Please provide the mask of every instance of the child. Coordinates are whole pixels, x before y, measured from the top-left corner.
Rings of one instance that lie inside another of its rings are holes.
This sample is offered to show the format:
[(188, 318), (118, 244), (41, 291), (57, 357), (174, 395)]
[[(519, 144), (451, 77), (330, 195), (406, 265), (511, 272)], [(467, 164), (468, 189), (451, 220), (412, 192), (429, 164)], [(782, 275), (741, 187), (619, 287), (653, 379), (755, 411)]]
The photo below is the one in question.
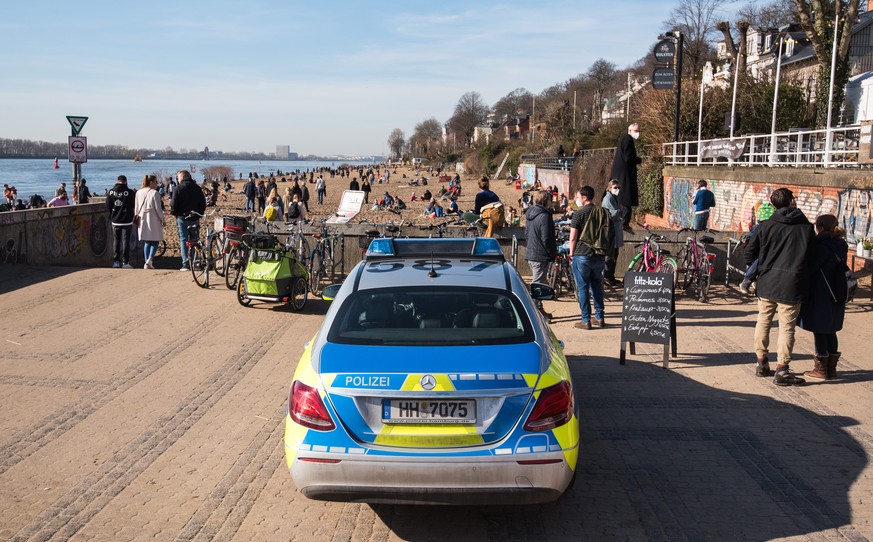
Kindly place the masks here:
[[(768, 202), (764, 202), (758, 206), (757, 215), (757, 222), (748, 233), (742, 237), (742, 242), (747, 243), (761, 223), (771, 217), (775, 210), (774, 206)], [(754, 260), (744, 275), (744, 278), (740, 286), (740, 290), (745, 294), (749, 295), (751, 284), (756, 280), (758, 273), (758, 260)]]

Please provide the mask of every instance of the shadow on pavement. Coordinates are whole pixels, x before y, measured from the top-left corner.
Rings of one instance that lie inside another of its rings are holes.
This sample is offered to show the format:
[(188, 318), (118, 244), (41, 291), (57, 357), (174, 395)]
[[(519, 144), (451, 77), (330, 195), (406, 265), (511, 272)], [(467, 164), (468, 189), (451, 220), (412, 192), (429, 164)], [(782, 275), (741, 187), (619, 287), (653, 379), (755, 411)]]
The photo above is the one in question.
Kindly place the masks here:
[[(555, 503), (526, 507), (428, 507), (373, 505), (373, 510), (399, 538), (411, 540), (482, 540), (679, 539), (764, 540), (828, 531), (830, 536), (864, 539), (863, 535), (852, 527), (848, 492), (867, 463), (864, 447), (844, 428), (857, 424), (854, 419), (823, 415), (768, 396), (718, 390), (652, 364), (631, 361), (622, 368), (611, 358), (574, 357), (570, 360), (581, 417), (581, 447), (576, 485)], [(749, 377), (750, 392), (767, 384)]]
[(10, 265), (0, 265), (0, 294), (11, 292), (18, 289), (48, 281), (58, 278), (62, 276), (80, 271), (85, 268), (73, 267), (51, 266), (37, 266), (9, 264)]

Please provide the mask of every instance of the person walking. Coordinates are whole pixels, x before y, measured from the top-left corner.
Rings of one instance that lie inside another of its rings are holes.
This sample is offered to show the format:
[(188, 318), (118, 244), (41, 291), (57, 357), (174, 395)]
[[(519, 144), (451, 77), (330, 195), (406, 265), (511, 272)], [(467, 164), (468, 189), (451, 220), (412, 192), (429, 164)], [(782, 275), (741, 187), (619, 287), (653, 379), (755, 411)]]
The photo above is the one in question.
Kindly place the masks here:
[(360, 190), (360, 186), (356, 177), (353, 177), (349, 185), (349, 190), (353, 191), (357, 191)]
[(137, 231), (139, 240), (143, 243), (144, 259), (144, 269), (154, 269), (153, 259), (159, 244), (163, 239), (163, 228), (165, 224), (165, 217), (162, 206), (160, 193), (157, 188), (159, 180), (153, 175), (146, 175), (143, 180), (141, 189), (135, 193), (135, 215), (138, 219)]
[(768, 357), (772, 321), (778, 314), (779, 330), (777, 353), (777, 364), (774, 376), (774, 383), (779, 386), (802, 385), (806, 380), (790, 372), (790, 367), (795, 339), (795, 328), (801, 305), (809, 289), (809, 271), (814, 257), (815, 234), (812, 226), (801, 210), (797, 208), (793, 194), (788, 188), (778, 188), (771, 194), (770, 201), (776, 210), (769, 220), (763, 221), (749, 241), (744, 254), (745, 262), (747, 266), (758, 260), (757, 294), (758, 298), (758, 314), (754, 337), (754, 345), (757, 358), (756, 376), (766, 377), (771, 375)]
[[(614, 244), (610, 219), (607, 212), (593, 204), (594, 192), (593, 187), (585, 185), (576, 192), (576, 202), (579, 209), (573, 213), (571, 221), (569, 253), (572, 263), (572, 269), (577, 288), (577, 296), (581, 311), (581, 321), (574, 324), (574, 328), (590, 330), (592, 326), (605, 327), (603, 288), (603, 273), (605, 265), (605, 256), (597, 253), (591, 243), (583, 234), (586, 224), (590, 220), (598, 220), (601, 224), (593, 223), (589, 229), (605, 228), (610, 247)], [(591, 317), (590, 299), (593, 299), (594, 311), (594, 318)]]
[(368, 179), (364, 178), (361, 184), (361, 190), (364, 194), (363, 204), (368, 204), (369, 198), (370, 193), (372, 188)]
[(89, 203), (91, 196), (90, 190), (86, 185), (86, 181), (83, 177), (79, 183), (77, 195), (77, 204), (85, 204)]
[(695, 208), (692, 229), (696, 231), (702, 231), (707, 230), (710, 213), (710, 209), (716, 205), (714, 194), (707, 188), (707, 181), (702, 179), (698, 183), (698, 187), (693, 197), (692, 202)]
[(798, 326), (813, 333), (814, 341), (815, 365), (813, 370), (804, 372), (804, 376), (819, 380), (832, 379), (837, 376), (836, 369), (839, 357), (837, 332), (843, 328), (846, 305), (846, 278), (842, 267), (847, 262), (848, 246), (845, 240), (845, 230), (839, 227), (837, 217), (830, 214), (819, 215), (815, 222), (815, 257), (809, 269), (810, 291), (808, 298), (803, 302), (798, 319)]
[[(539, 191), (534, 195), (533, 204), (525, 211), (525, 234), (527, 242), (525, 253), (525, 258), (528, 262), (532, 273), (531, 283), (547, 283), (547, 274), (550, 264), (556, 260), (557, 248), (554, 220), (549, 209), (551, 204), (551, 194), (546, 191)], [(537, 306), (549, 322), (553, 316), (544, 310), (541, 300), (536, 300)]]
[(258, 205), (257, 214), (261, 215), (264, 211), (266, 206), (267, 192), (265, 183), (262, 179), (258, 181), (256, 188), (257, 200)]
[(326, 184), (324, 178), (320, 174), (315, 183), (317, 198), (319, 205), (323, 204), (323, 200), (326, 194)]
[(190, 172), (186, 170), (182, 170), (177, 173), (178, 187), (175, 191), (171, 203), (171, 214), (176, 217), (182, 260), (181, 271), (189, 271), (189, 256), (187, 244), (189, 237), (189, 226), (199, 225), (200, 217), (191, 213), (194, 212), (204, 214), (206, 207), (206, 199), (201, 189), (192, 178)]
[(257, 189), (254, 180), (250, 177), (243, 187), (243, 192), (246, 198), (245, 207), (245, 212), (255, 212), (255, 199), (257, 195)]
[(602, 200), (602, 207), (610, 212), (611, 222), (614, 238), (614, 245), (611, 251), (606, 255), (605, 259), (604, 280), (609, 286), (614, 287), (622, 284), (615, 278), (615, 272), (619, 250), (623, 245), (623, 234), (622, 221), (624, 213), (624, 209), (619, 201), (618, 197), (620, 193), (620, 183), (616, 180), (611, 180), (607, 191)]
[(106, 207), (109, 211), (114, 237), (113, 268), (132, 268), (129, 262), (130, 238), (134, 220), (135, 190), (128, 187), (126, 175), (118, 175), (116, 184), (108, 191), (105, 202)]
[(308, 204), (310, 197), (310, 193), (308, 187), (308, 183), (303, 183), (301, 187), (301, 195), (300, 199), (303, 204), (305, 209), (308, 214), (309, 208)]
[(623, 218), (623, 228), (631, 234), (630, 222), (632, 213), (632, 208), (639, 205), (639, 197), (637, 179), (637, 167), (641, 161), (636, 152), (635, 142), (640, 136), (639, 125), (635, 123), (628, 126), (627, 134), (623, 135), (618, 142), (610, 175), (610, 179), (616, 179), (620, 184), (620, 191), (619, 200), (625, 210)]

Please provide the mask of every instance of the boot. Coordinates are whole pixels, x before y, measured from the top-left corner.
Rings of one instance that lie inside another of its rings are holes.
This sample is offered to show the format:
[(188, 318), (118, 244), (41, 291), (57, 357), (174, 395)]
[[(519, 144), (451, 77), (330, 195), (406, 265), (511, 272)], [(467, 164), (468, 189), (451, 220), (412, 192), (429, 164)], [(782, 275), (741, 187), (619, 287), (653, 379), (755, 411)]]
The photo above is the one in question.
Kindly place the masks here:
[(832, 379), (837, 378), (837, 371), (836, 373), (837, 364), (841, 354), (840, 352), (837, 352), (829, 354), (827, 362), (827, 379)]
[(821, 380), (826, 380), (828, 377), (827, 369), (829, 361), (829, 356), (823, 356), (815, 355), (814, 360), (814, 369), (803, 373), (804, 377)]
[(790, 372), (787, 365), (777, 365), (774, 377), (774, 383), (778, 386), (799, 386), (805, 384), (805, 380), (797, 376)]
[(766, 356), (762, 358), (758, 358), (756, 366), (756, 373), (755, 373), (757, 377), (766, 377), (773, 376), (773, 372), (770, 368), (767, 357)]

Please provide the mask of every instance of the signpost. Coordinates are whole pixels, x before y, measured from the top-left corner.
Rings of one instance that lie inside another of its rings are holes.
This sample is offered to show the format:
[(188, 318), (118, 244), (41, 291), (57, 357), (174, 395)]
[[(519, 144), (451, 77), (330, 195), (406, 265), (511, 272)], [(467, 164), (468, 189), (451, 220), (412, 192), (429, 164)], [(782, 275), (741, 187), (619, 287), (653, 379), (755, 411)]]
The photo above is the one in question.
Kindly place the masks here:
[[(657, 63), (667, 64), (667, 66), (656, 67), (652, 78), (653, 88), (661, 90), (676, 88), (676, 97), (674, 127), (674, 143), (679, 142), (679, 121), (681, 97), (681, 81), (684, 40), (683, 34), (678, 31), (671, 31), (659, 37), (660, 41), (656, 45), (653, 51), (653, 55)], [(675, 73), (680, 74), (677, 82)], [(675, 63), (675, 70), (672, 68)]]
[(656, 44), (653, 53), (655, 60), (660, 63), (667, 64), (672, 64), (674, 60), (676, 52), (676, 47), (672, 39), (663, 39)]
[(661, 90), (665, 90), (672, 89), (675, 83), (675, 73), (672, 68), (659, 67), (654, 69), (652, 77), (652, 83), (654, 89)]
[(635, 354), (635, 343), (638, 342), (664, 344), (663, 361), (663, 368), (669, 368), (669, 355), (671, 346), (673, 358), (677, 355), (677, 347), (673, 273), (664, 273), (627, 272), (624, 278), (624, 295), (622, 313), (620, 364), (625, 366), (626, 354), (626, 344), (630, 343), (630, 354)]
[(72, 130), (72, 133), (68, 140), (68, 159), (73, 165), (73, 175), (74, 189), (77, 189), (80, 178), (81, 167), (81, 163), (87, 162), (87, 138), (79, 135), (89, 117), (79, 116), (66, 116)]

